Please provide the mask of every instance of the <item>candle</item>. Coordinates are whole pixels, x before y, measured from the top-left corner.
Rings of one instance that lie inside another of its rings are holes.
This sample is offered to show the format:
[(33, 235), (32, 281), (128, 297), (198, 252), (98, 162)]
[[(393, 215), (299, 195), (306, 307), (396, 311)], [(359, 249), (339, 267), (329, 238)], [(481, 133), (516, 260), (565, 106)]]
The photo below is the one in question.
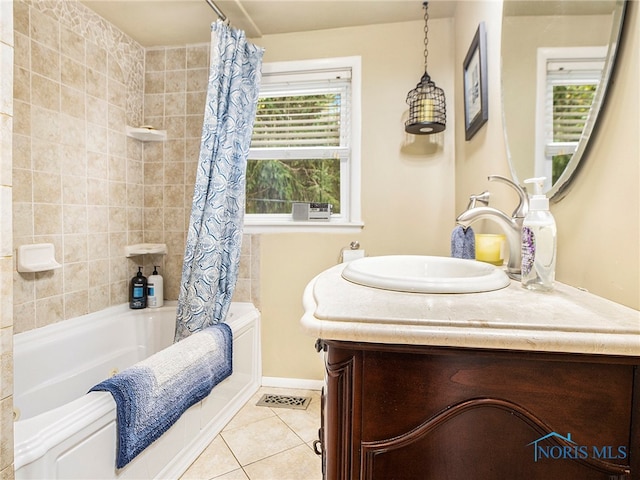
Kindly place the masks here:
[(504, 258), (505, 235), (501, 234), (475, 234), (476, 260), (485, 262), (500, 266), (503, 264)]
[(432, 99), (424, 98), (419, 100), (418, 110), (417, 115), (418, 122), (422, 123), (426, 123), (433, 122), (434, 114), (434, 104)]

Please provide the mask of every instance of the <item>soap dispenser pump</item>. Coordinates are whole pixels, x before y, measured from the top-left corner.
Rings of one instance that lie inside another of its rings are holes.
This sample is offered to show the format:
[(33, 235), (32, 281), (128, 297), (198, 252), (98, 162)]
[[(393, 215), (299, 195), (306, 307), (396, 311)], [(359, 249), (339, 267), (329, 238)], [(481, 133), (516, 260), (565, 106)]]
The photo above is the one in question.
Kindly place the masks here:
[(144, 309), (147, 305), (147, 278), (142, 273), (142, 267), (138, 267), (138, 273), (131, 279), (130, 286), (130, 293), (129, 297), (131, 309)]
[(163, 307), (163, 277), (159, 274), (157, 270), (158, 266), (154, 266), (154, 269), (152, 275), (148, 277), (147, 292), (147, 306), (151, 308)]
[(523, 221), (522, 234), (522, 267), (521, 280), (522, 286), (528, 289), (548, 291), (553, 289), (555, 277), (556, 255), (556, 243), (557, 231), (555, 221), (549, 210), (549, 200), (542, 191), (546, 177), (538, 177), (525, 180), (525, 184), (532, 184), (534, 189), (534, 195), (530, 196), (528, 212)]

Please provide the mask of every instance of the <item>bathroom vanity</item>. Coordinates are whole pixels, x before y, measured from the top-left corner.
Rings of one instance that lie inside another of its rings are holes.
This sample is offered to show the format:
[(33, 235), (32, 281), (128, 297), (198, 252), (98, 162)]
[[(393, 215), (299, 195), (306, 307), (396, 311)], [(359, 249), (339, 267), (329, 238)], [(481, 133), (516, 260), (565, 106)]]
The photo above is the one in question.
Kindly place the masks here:
[(304, 331), (318, 339), (317, 346), (324, 354), (326, 369), (320, 442), (325, 480), (455, 479), (562, 479), (640, 479), (640, 312), (559, 283), (552, 293), (531, 292), (512, 281), (506, 288), (482, 293), (456, 294), (418, 294), (383, 290), (357, 285), (342, 278), (342, 264), (321, 273), (307, 287), (304, 296), (305, 313), (301, 321)]

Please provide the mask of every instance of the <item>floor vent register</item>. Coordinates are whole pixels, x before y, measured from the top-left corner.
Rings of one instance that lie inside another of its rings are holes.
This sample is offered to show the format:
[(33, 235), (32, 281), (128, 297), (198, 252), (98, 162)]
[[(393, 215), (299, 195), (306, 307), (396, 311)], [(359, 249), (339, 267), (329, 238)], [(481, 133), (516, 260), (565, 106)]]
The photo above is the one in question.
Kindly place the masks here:
[(256, 406), (262, 406), (278, 408), (284, 408), (306, 410), (312, 398), (308, 397), (291, 396), (272, 394), (264, 394), (256, 404)]

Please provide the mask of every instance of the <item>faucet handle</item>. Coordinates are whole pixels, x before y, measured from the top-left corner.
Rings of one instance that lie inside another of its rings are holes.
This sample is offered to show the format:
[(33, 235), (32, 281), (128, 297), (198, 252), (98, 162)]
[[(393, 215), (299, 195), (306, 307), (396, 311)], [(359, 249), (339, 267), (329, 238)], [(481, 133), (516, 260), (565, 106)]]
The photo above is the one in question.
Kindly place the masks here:
[(467, 207), (467, 210), (471, 209), (476, 207), (476, 203), (479, 202), (485, 206), (488, 206), (489, 203), (490, 193), (489, 191), (485, 191), (480, 194), (472, 195), (470, 195), (469, 200), (470, 198), (469, 203)]
[(519, 202), (517, 206), (514, 210), (512, 214), (512, 218), (524, 218), (528, 212), (529, 206), (529, 198), (527, 193), (525, 189), (510, 179), (506, 177), (498, 175), (489, 175), (488, 178), (489, 181), (496, 181), (507, 184), (514, 189), (517, 193), (519, 197)]

